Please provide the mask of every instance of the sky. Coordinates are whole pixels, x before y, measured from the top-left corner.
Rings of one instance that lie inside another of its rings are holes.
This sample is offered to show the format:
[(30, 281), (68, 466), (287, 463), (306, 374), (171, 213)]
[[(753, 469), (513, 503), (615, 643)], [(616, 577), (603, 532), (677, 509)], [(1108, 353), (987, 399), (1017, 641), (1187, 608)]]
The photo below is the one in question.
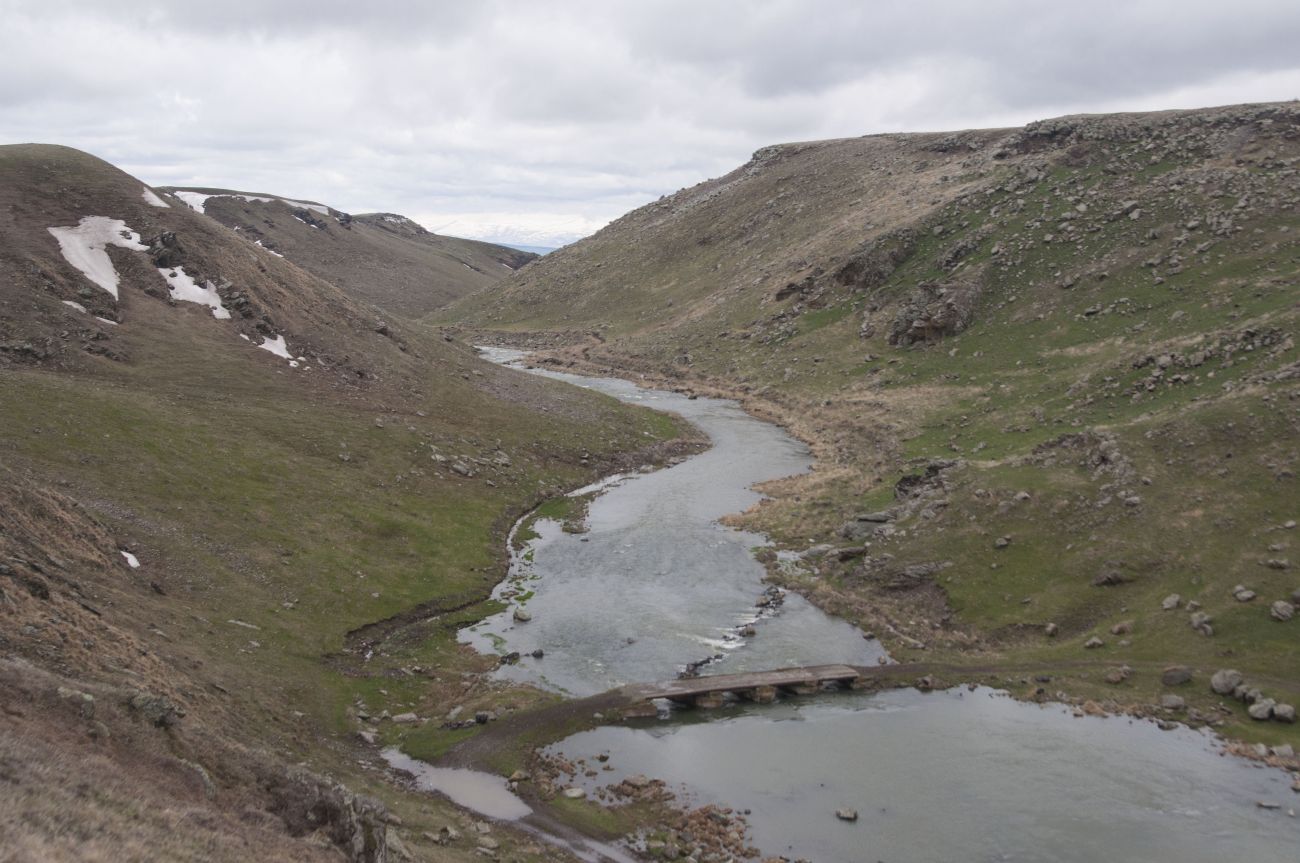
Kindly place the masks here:
[(281, 0), (0, 0), (0, 143), (49, 142), (86, 149), (154, 185), (206, 185), (316, 200), (349, 212), (401, 212), (443, 234), (554, 247), (587, 235), (630, 209), (739, 166), (759, 147), (775, 143), (881, 133), (1016, 125), (1068, 113), (1183, 108), (1300, 98), (1300, 4), (1293, 0), (1025, 2), (997, 0), (600, 0), (459, 0)]

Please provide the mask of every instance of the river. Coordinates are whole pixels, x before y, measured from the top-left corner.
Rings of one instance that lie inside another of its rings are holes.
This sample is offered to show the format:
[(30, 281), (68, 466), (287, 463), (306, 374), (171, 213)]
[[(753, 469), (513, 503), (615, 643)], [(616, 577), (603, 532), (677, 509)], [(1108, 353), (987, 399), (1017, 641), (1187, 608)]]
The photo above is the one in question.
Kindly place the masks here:
[[(1287, 811), (1298, 805), (1287, 774), (1223, 755), (1216, 737), (1187, 728), (1161, 732), (1154, 724), (1125, 718), (1079, 717), (1063, 706), (1025, 704), (990, 689), (961, 689), (925, 694), (908, 689), (874, 694), (843, 693), (711, 711), (689, 711), (580, 733), (550, 748), (570, 759), (608, 755), (611, 769), (586, 783), (589, 791), (639, 772), (666, 780), (690, 803), (716, 802), (751, 810), (752, 840), (764, 853), (829, 863), (987, 861), (1277, 861), (1298, 858), (1300, 822)], [(705, 674), (835, 662), (874, 663), (884, 655), (854, 627), (820, 612), (794, 594), (766, 611), (756, 604), (766, 589), (752, 552), (765, 538), (722, 527), (716, 520), (758, 502), (753, 483), (808, 470), (809, 452), (778, 428), (748, 416), (735, 403), (642, 389), (626, 381), (538, 372), (650, 407), (678, 412), (709, 435), (713, 448), (668, 469), (619, 477), (595, 488), (584, 534), (565, 533), (556, 522), (539, 522), (538, 535), (514, 555), (510, 576), (497, 590), (512, 608), (462, 632), (463, 640), (486, 652), (520, 652), (520, 663), (501, 667), (500, 675), (573, 695), (593, 694), (624, 683), (667, 679), (690, 663), (708, 659)], [(487, 356), (499, 362), (515, 362), (520, 352), (489, 348)], [(859, 811), (857, 822), (840, 821), (833, 812), (846, 807)], [(516, 620), (515, 607), (523, 607), (531, 620)]]

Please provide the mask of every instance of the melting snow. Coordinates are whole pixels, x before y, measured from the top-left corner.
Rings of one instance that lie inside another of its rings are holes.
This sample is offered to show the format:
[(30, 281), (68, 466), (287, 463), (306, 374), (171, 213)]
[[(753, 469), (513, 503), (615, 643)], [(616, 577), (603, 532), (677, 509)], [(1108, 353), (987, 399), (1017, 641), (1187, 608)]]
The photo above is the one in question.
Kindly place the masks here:
[(275, 256), (283, 258), (284, 255), (276, 251), (265, 246), (260, 239), (255, 241), (255, 245), (263, 248), (270, 253)]
[(323, 205), (306, 202), (296, 201), (289, 199), (279, 199), (284, 203), (290, 206), (314, 211), (323, 215), (329, 215), (329, 208)]
[(170, 208), (170, 206), (148, 187), (142, 188), (142, 198), (151, 206), (162, 208)]
[(55, 237), (66, 260), (89, 279), (117, 299), (119, 277), (105, 249), (108, 244), (138, 251), (147, 251), (147, 247), (141, 244), (139, 234), (128, 229), (123, 221), (100, 216), (85, 216), (76, 227), (49, 227), (49, 232)]
[(120, 552), (125, 559), (128, 565), (132, 568), (139, 568), (140, 564), (138, 558), (131, 553), (124, 550)]
[(201, 286), (185, 273), (183, 267), (177, 267), (173, 269), (157, 268), (169, 285), (172, 299), (209, 306), (212, 310), (213, 316), (220, 319), (227, 319), (231, 317), (229, 311), (222, 305), (220, 297), (211, 282), (206, 282)]
[(205, 209), (204, 207), (206, 200), (213, 196), (210, 194), (179, 190), (175, 190), (172, 194), (197, 212), (204, 213)]
[(87, 309), (79, 303), (73, 301), (65, 300), (62, 303), (82, 313), (87, 313)]
[(274, 340), (268, 338), (264, 338), (263, 342), (259, 347), (287, 360), (292, 360), (293, 358), (289, 351), (283, 335), (277, 335)]
[(105, 318), (96, 316), (96, 320), (108, 325), (117, 326), (119, 322)]

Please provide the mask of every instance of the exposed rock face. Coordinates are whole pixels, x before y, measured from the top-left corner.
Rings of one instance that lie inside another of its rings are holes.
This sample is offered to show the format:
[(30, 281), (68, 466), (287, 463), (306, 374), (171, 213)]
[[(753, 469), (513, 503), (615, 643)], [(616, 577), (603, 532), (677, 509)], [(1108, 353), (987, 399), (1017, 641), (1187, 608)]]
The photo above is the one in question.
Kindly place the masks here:
[(955, 283), (945, 285), (921, 284), (909, 299), (901, 305), (890, 325), (888, 339), (891, 345), (905, 346), (921, 342), (933, 342), (961, 332), (971, 324), (981, 291), (980, 285), (973, 283)]
[(300, 837), (321, 829), (352, 863), (386, 863), (390, 858), (387, 839), (386, 808), (379, 801), (352, 793), (342, 785), (299, 767), (274, 781), (271, 789), (276, 801), (273, 811), (281, 817), (292, 834)]

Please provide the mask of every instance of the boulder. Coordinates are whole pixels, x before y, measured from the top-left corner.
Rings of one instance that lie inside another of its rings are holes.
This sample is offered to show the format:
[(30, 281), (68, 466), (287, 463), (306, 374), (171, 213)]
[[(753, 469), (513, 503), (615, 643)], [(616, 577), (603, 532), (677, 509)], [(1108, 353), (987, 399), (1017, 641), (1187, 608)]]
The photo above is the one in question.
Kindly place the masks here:
[(1162, 673), (1161, 680), (1162, 684), (1166, 686), (1177, 686), (1186, 684), (1192, 680), (1193, 673), (1190, 667), (1177, 665), (1165, 668)]
[(1263, 698), (1250, 705), (1247, 710), (1249, 716), (1256, 721), (1262, 721), (1270, 719), (1273, 714), (1275, 703), (1272, 699)]
[(1213, 692), (1225, 696), (1231, 695), (1237, 687), (1241, 685), (1244, 679), (1243, 675), (1235, 669), (1222, 669), (1217, 671), (1212, 675), (1210, 684)]
[(513, 613), (513, 619), (518, 622), (527, 622), (532, 620), (532, 617), (530, 613), (522, 608), (516, 608)]
[(1184, 709), (1186, 705), (1184, 697), (1172, 694), (1166, 694), (1161, 696), (1160, 704), (1163, 709), (1173, 711), (1180, 711)]
[(1280, 622), (1285, 622), (1291, 620), (1295, 613), (1296, 607), (1291, 603), (1284, 600), (1277, 600), (1271, 604), (1270, 611), (1270, 616), (1274, 619)]
[(1175, 593), (1176, 594), (1171, 594), (1164, 599), (1161, 604), (1162, 609), (1166, 611), (1177, 609), (1181, 603), (1181, 599), (1180, 595)]
[(1273, 719), (1277, 721), (1290, 724), (1296, 722), (1296, 707), (1290, 704), (1275, 704), (1273, 708)]
[(586, 797), (586, 792), (584, 789), (577, 787), (569, 787), (563, 790), (562, 794), (565, 798), (572, 799), (582, 799)]
[(1084, 642), (1084, 649), (1095, 649), (1104, 646), (1104, 642), (1100, 638), (1093, 636)]

